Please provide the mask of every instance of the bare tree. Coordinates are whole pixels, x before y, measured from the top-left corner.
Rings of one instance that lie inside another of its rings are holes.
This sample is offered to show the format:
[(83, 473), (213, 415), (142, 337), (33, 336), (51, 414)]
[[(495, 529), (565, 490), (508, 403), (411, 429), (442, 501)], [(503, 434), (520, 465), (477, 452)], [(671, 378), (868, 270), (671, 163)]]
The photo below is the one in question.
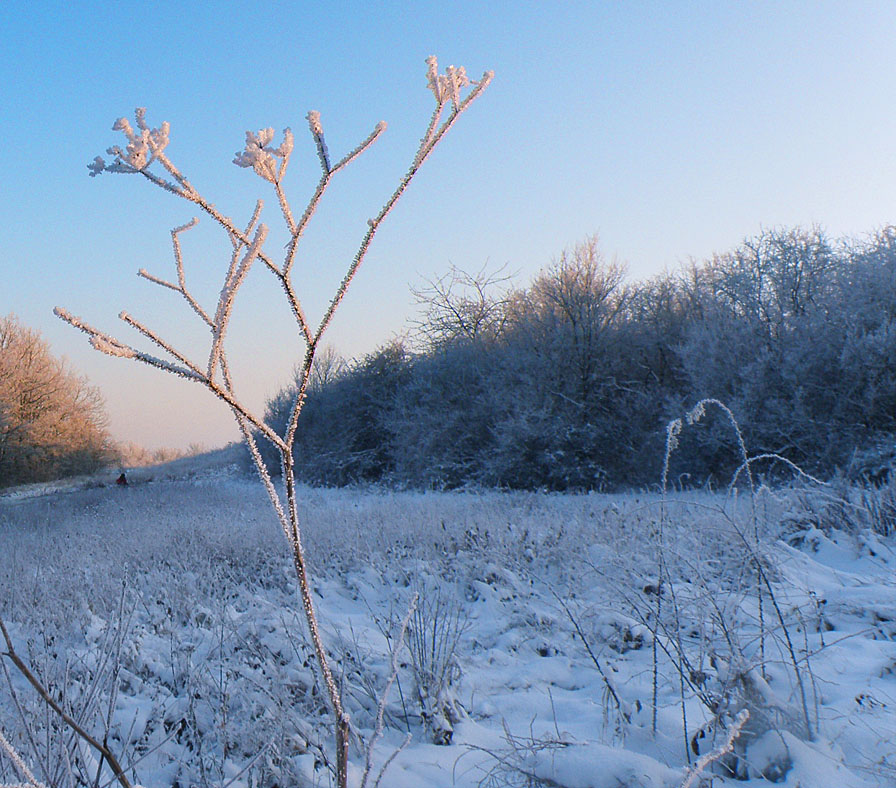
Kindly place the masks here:
[(499, 337), (504, 328), (508, 298), (506, 287), (512, 276), (505, 273), (503, 266), (494, 272), (489, 272), (485, 266), (474, 274), (452, 265), (447, 274), (431, 280), (427, 280), (424, 286), (413, 290), (416, 301), (423, 309), (422, 317), (416, 323), (418, 332), (427, 345), (435, 347), (454, 344), (458, 342), (476, 342)]
[[(263, 205), (260, 199), (247, 223), (238, 225), (207, 200), (168, 157), (169, 124), (149, 128), (144, 108), (136, 109), (136, 129), (123, 117), (112, 127), (126, 135), (126, 147), (110, 147), (111, 164), (98, 157), (89, 165), (91, 177), (106, 172), (136, 174), (169, 193), (194, 204), (223, 228), (233, 248), (216, 308), (203, 307), (188, 287), (180, 242), (181, 234), (195, 225), (197, 218), (171, 231), (177, 277), (172, 282), (141, 270), (139, 275), (157, 285), (179, 293), (212, 334), (207, 362), (194, 361), (167, 339), (124, 311), (120, 318), (163, 351), (167, 358), (159, 358), (137, 349), (93, 327), (58, 307), (56, 315), (89, 335), (93, 348), (110, 355), (133, 359), (200, 384), (229, 406), (250, 449), (256, 466), (290, 546), (309, 633), (328, 697), (335, 727), (337, 785), (346, 787), (350, 722), (321, 637), (302, 544), (293, 450), (299, 417), (312, 378), (315, 360), (324, 334), (362, 262), (380, 226), (431, 152), (458, 118), (485, 89), (493, 75), (487, 71), (478, 82), (469, 80), (464, 69), (450, 66), (440, 75), (435, 56), (427, 59), (428, 86), (435, 98), (435, 107), (409, 168), (378, 214), (371, 220), (338, 288), (316, 326), (307, 318), (292, 277), (298, 244), (333, 177), (372, 145), (386, 127), (381, 121), (361, 143), (334, 163), (329, 153), (319, 112), (308, 112), (307, 121), (321, 167), (321, 179), (303, 212), (296, 218), (282, 184), (295, 142), (291, 131), (287, 128), (279, 145), (275, 146), (273, 128), (247, 133), (245, 146), (233, 160), (238, 166), (250, 168), (271, 185), (290, 238), (282, 262), (276, 262), (265, 250), (267, 227), (259, 222)], [(262, 265), (278, 282), (291, 309), (305, 350), (290, 417), (282, 432), (274, 431), (262, 418), (241, 403), (229, 365), (224, 342), (237, 293), (255, 263)], [(276, 491), (256, 443), (256, 436), (274, 446), (280, 457), (286, 496)]]
[(599, 249), (597, 236), (591, 236), (570, 251), (564, 251), (559, 259), (536, 278), (528, 293), (522, 297), (517, 306), (517, 322), (533, 333), (533, 348), (539, 347), (550, 356), (550, 365), (572, 383), (571, 395), (584, 413), (598, 387), (598, 379), (606, 352), (605, 336), (625, 304), (624, 266), (604, 259)]

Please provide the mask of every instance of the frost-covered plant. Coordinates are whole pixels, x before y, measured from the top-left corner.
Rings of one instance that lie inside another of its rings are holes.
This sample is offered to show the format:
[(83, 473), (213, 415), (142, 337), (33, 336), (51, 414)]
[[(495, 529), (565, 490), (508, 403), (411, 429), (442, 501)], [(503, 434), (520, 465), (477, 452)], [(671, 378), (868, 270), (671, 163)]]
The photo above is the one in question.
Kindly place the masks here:
[(858, 532), (868, 531), (882, 537), (889, 537), (896, 533), (896, 475), (890, 473), (881, 484), (863, 479), (852, 483), (845, 479), (837, 479), (830, 486), (830, 492), (824, 495), (811, 488), (800, 492), (797, 497), (799, 508), (791, 517), (791, 527), (795, 530), (790, 539), (795, 545), (801, 538), (800, 532), (807, 527), (816, 527), (824, 531), (836, 529)]
[(450, 744), (453, 736), (453, 727), (460, 719), (459, 708), (452, 695), (451, 685), (461, 676), (457, 655), (461, 637), (469, 625), (468, 615), (457, 597), (443, 592), (438, 582), (418, 589), (419, 598), (410, 623), (408, 644), (421, 717), (435, 744)]
[[(699, 754), (698, 740), (735, 711), (748, 707), (751, 714), (746, 739), (780, 727), (797, 729), (811, 741), (817, 730), (817, 713), (814, 726), (809, 707), (809, 680), (812, 674), (808, 650), (799, 656), (790, 630), (800, 628), (787, 618), (773, 583), (775, 568), (763, 547), (760, 528), (759, 493), (752, 468), (763, 461), (784, 462), (799, 478), (821, 483), (778, 454), (749, 455), (740, 427), (732, 411), (720, 400), (710, 398), (699, 401), (683, 418), (668, 423), (662, 475), (662, 494), (659, 521), (654, 530), (657, 554), (657, 582), (649, 588), (654, 597), (652, 615), (653, 653), (653, 728), (656, 733), (659, 649), (674, 665), (678, 676), (685, 750)], [(736, 442), (739, 464), (729, 485), (728, 500), (734, 500), (739, 480), (746, 481), (748, 527), (735, 515), (719, 509), (721, 533), (727, 533), (742, 556), (739, 584), (744, 603), (749, 595), (749, 584), (755, 595), (758, 654), (752, 655), (754, 645), (738, 633), (738, 625), (730, 619), (734, 612), (719, 605), (714, 595), (715, 578), (709, 577), (697, 563), (681, 554), (677, 555), (663, 533), (669, 522), (668, 475), (670, 460), (685, 426), (697, 426), (711, 407), (719, 411), (731, 427)], [(789, 659), (799, 710), (779, 700), (769, 686), (767, 644), (773, 642)], [(714, 721), (689, 735), (685, 696), (690, 693), (699, 698)], [(689, 629), (703, 643), (715, 641), (700, 630), (707, 622), (723, 635), (728, 650), (710, 647), (707, 653), (695, 653), (681, 633)], [(694, 604), (702, 611), (700, 627), (687, 624)], [(676, 577), (672, 570), (673, 563), (687, 577)], [(765, 620), (773, 613), (775, 624)]]
[[(27, 726), (26, 739), (38, 764), (45, 773), (48, 785), (57, 785), (66, 771), (73, 782), (89, 783), (100, 779), (106, 761), (114, 777), (123, 788), (133, 787), (108, 742), (117, 695), (123, 643), (128, 623), (124, 610), (124, 594), (122, 594), (115, 631), (106, 631), (93, 660), (87, 660), (80, 671), (73, 670), (71, 664), (65, 663), (62, 677), (55, 680), (45, 674), (48, 670), (33, 670), (19, 654), (4, 621), (0, 618), (1, 655), (10, 660), (45, 705), (58, 719), (61, 725), (47, 725), (40, 746), (36, 741), (38, 735)], [(25, 715), (7, 668), (3, 663), (2, 672), (17, 709), (23, 720)], [(81, 740), (100, 758), (78, 758)], [(22, 772), (15, 751), (4, 747), (8, 755)], [(88, 728), (99, 727), (103, 732), (101, 736), (92, 734)], [(38, 756), (42, 747), (47, 756), (43, 761)], [(104, 695), (108, 701), (106, 709), (100, 707)], [(29, 777), (29, 784), (35, 785), (33, 778)], [(80, 674), (76, 680), (72, 675), (76, 672)]]
[[(132, 359), (199, 383), (231, 408), (290, 546), (309, 633), (326, 689), (335, 726), (337, 785), (347, 785), (349, 719), (320, 634), (302, 543), (293, 451), (299, 416), (306, 396), (314, 362), (324, 334), (369, 249), (376, 232), (431, 152), (458, 118), (483, 91), (494, 75), (487, 71), (478, 82), (470, 80), (464, 69), (450, 66), (440, 75), (436, 57), (427, 58), (427, 84), (435, 98), (435, 107), (411, 165), (377, 215), (368, 220), (366, 230), (342, 280), (316, 327), (306, 315), (295, 287), (293, 269), (299, 242), (333, 177), (373, 144), (387, 126), (381, 121), (360, 144), (333, 163), (325, 139), (320, 112), (308, 112), (307, 121), (321, 167), (320, 181), (302, 213), (296, 218), (282, 184), (295, 145), (291, 129), (284, 130), (281, 142), (275, 145), (273, 128), (247, 133), (244, 148), (235, 155), (234, 164), (251, 169), (272, 186), (290, 238), (280, 263), (265, 250), (267, 228), (260, 220), (263, 203), (259, 200), (247, 224), (239, 225), (203, 196), (166, 154), (171, 131), (168, 122), (151, 129), (143, 107), (136, 110), (136, 129), (123, 117), (112, 128), (123, 133), (126, 145), (109, 147), (110, 163), (98, 155), (88, 167), (90, 176), (111, 173), (138, 174), (162, 189), (195, 205), (223, 228), (232, 247), (218, 302), (212, 310), (202, 305), (187, 285), (179, 235), (197, 224), (197, 218), (171, 230), (177, 279), (170, 281), (141, 270), (139, 275), (153, 283), (179, 293), (212, 334), (208, 359), (199, 363), (126, 311), (120, 314), (121, 319), (164, 352), (163, 359), (146, 353), (82, 321), (62, 308), (54, 310), (60, 318), (88, 334), (92, 347), (109, 355)], [(255, 264), (260, 264), (280, 283), (306, 348), (290, 416), (282, 433), (274, 430), (240, 401), (227, 359), (225, 337), (239, 290)], [(270, 479), (254, 436), (269, 442), (280, 455), (286, 494), (282, 497)]]
[(724, 757), (734, 749), (734, 744), (749, 717), (749, 711), (745, 709), (740, 712), (732, 725), (729, 729), (725, 740), (722, 745), (700, 757), (694, 767), (690, 770), (686, 779), (682, 784), (680, 788), (692, 788), (694, 782), (708, 766)]

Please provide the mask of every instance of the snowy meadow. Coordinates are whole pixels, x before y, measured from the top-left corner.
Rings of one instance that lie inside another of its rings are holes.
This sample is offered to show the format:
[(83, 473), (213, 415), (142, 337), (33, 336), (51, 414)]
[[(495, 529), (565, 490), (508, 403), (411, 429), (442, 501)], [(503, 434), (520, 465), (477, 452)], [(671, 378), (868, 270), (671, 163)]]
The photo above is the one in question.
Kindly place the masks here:
[[(896, 783), (896, 595), (892, 490), (816, 487), (773, 492), (581, 495), (481, 492), (438, 493), (299, 489), (306, 549), (324, 640), (351, 719), (349, 784), (376, 784), (391, 786), (675, 787), (685, 785), (887, 786)], [(150, 472), (123, 489), (102, 477), (66, 489), (11, 492), (0, 498), (0, 611), (15, 651), (70, 716), (116, 753), (132, 783), (148, 786), (330, 786), (335, 780), (327, 701), (309, 641), (288, 547), (262, 486), (233, 467), (179, 466), (176, 473)], [(57, 719), (9, 659), (1, 660), (0, 729), (39, 782), (48, 785), (112, 785), (116, 780), (107, 763)], [(0, 754), (0, 783), (19, 784), (24, 778), (7, 751)], [(732, 751), (706, 762), (733, 731)]]

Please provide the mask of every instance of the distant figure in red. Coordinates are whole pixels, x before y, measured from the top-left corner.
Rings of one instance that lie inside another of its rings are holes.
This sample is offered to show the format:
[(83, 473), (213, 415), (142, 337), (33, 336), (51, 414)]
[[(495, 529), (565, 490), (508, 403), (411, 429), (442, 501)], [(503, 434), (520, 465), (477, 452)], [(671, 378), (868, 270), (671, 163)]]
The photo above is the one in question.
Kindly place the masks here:
[(128, 484), (125, 473), (123, 471), (116, 480), (116, 484), (120, 486), (127, 486)]

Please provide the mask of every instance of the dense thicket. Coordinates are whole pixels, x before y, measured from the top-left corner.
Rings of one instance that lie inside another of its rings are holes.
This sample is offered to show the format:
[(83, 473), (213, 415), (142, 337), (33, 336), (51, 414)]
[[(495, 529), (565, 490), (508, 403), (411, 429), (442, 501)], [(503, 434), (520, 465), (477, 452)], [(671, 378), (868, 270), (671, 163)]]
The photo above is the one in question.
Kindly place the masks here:
[(69, 475), (92, 472), (110, 460), (110, 442), (106, 427), (102, 400), (98, 392), (51, 353), (48, 345), (37, 332), (22, 325), (14, 315), (0, 318), (0, 487), (20, 483), (53, 479)]
[[(820, 229), (771, 230), (705, 262), (640, 282), (627, 282), (622, 267), (603, 259), (593, 238), (562, 255), (526, 288), (512, 288), (498, 278), (455, 271), (418, 293), (425, 309), (415, 341), (394, 342), (351, 365), (330, 364), (309, 393), (298, 435), (299, 473), (310, 481), (337, 484), (359, 481), (386, 481), (403, 485), (449, 487), (470, 483), (525, 488), (572, 489), (647, 485), (659, 479), (667, 423), (702, 398), (717, 398), (732, 408), (752, 452), (777, 453), (816, 473), (828, 474), (879, 453), (882, 457), (896, 441), (896, 228), (889, 227), (862, 241), (831, 242)], [(710, 418), (685, 431), (671, 474), (695, 481), (726, 478), (739, 461), (729, 424)], [(269, 402), (267, 420), (278, 424), (287, 418), (288, 391)]]

